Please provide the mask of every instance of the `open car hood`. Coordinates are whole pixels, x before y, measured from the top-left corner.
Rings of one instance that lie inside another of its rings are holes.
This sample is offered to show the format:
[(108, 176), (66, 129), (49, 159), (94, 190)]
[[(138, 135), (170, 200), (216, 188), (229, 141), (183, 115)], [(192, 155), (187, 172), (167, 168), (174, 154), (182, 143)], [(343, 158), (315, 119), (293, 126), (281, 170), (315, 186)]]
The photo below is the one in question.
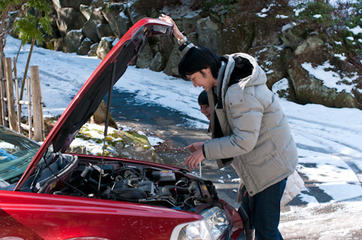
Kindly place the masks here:
[(127, 32), (112, 49), (95, 70), (76, 95), (58, 120), (21, 178), (14, 190), (18, 190), (24, 183), (34, 170), (43, 155), (51, 144), (53, 145), (53, 152), (63, 152), (68, 148), (78, 131), (94, 113), (102, 100), (116, 82), (121, 78), (128, 66), (141, 50), (147, 41), (147, 37), (157, 34), (172, 34), (172, 25), (157, 19), (145, 18), (140, 20), (127, 31)]

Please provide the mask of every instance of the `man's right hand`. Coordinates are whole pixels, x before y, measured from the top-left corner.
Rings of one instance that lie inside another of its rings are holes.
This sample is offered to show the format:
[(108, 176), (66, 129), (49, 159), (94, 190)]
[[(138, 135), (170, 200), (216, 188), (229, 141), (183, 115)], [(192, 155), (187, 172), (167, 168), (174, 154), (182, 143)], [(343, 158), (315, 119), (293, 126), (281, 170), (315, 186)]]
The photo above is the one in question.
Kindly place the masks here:
[(192, 153), (198, 150), (201, 150), (202, 148), (202, 144), (203, 146), (204, 142), (197, 142), (193, 143), (183, 148), (186, 150), (187, 149), (191, 151)]

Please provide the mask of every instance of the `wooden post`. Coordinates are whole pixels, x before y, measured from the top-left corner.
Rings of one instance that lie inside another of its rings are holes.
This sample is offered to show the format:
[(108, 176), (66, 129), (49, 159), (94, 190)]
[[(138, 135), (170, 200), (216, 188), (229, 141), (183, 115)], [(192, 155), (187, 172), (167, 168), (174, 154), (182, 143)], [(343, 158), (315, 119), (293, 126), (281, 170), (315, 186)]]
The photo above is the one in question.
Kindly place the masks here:
[(16, 119), (14, 101), (14, 91), (13, 87), (12, 70), (11, 58), (6, 58), (6, 85), (8, 112), (8, 117), (9, 125), (10, 129), (15, 130), (17, 130), (16, 123)]
[(43, 127), (41, 112), (42, 112), (41, 105), (41, 90), (40, 85), (39, 70), (38, 66), (31, 66), (31, 70), (32, 94), (33, 114), (34, 134), (34, 140), (39, 142), (43, 140), (42, 137), (42, 125)]
[(20, 134), (21, 130), (21, 106), (19, 100), (19, 86), (17, 76), (16, 60), (14, 56), (13, 58), (14, 70), (15, 88), (16, 92), (16, 96), (17, 102), (16, 100), (17, 110), (17, 130)]
[(4, 62), (4, 58), (0, 58), (0, 124), (5, 126), (5, 111), (4, 94), (4, 75), (5, 77), (4, 71), (4, 67), (5, 63)]
[(29, 137), (31, 140), (33, 135), (32, 130), (33, 127), (32, 122), (32, 112), (31, 95), (31, 85), (30, 78), (26, 78), (27, 90), (28, 109), (28, 117), (29, 133)]

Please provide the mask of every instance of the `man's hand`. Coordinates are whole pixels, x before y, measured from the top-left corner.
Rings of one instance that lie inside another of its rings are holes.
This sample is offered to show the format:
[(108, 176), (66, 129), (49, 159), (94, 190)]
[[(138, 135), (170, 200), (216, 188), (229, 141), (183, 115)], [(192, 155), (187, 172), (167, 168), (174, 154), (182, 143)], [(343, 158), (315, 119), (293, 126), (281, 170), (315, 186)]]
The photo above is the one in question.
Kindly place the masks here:
[(205, 143), (203, 142), (197, 142), (193, 143), (183, 148), (186, 150), (187, 149), (191, 151), (192, 153), (200, 149), (202, 150), (202, 145)]
[(173, 24), (173, 34), (176, 39), (183, 39), (184, 37), (184, 36), (179, 29), (175, 23), (172, 18), (164, 14), (160, 14), (162, 15), (158, 18), (161, 20), (165, 22)]
[(185, 147), (184, 149), (189, 149), (191, 152), (190, 156), (185, 160), (184, 165), (184, 166), (188, 165), (189, 169), (192, 170), (198, 166), (204, 159), (205, 161), (205, 157), (203, 154), (202, 147), (204, 143), (205, 142), (197, 142), (195, 143), (194, 143)]

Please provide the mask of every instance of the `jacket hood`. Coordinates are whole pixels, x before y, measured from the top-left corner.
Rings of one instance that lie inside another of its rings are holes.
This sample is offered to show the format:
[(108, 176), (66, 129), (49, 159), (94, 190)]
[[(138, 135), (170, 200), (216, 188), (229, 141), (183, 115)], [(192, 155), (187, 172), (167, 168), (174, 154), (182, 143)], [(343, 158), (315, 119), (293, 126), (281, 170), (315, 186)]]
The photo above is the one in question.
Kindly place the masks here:
[(145, 18), (140, 20), (127, 31), (127, 32), (112, 49), (102, 61), (73, 99), (56, 123), (21, 178), (16, 188), (17, 189), (21, 187), (34, 170), (40, 160), (51, 144), (53, 148), (53, 152), (63, 152), (68, 148), (78, 131), (94, 113), (105, 95), (111, 91), (114, 84), (119, 80), (126, 70), (129, 64), (132, 63), (147, 41), (147, 37), (157, 34), (172, 34), (172, 25), (157, 19)]
[[(252, 86), (265, 84), (267, 80), (266, 75), (265, 73), (257, 63), (255, 58), (245, 53), (234, 53), (236, 54), (227, 55), (229, 60), (227, 65), (226, 68), (225, 72), (230, 71), (231, 73), (234, 69), (241, 68), (246, 68), (244, 67), (245, 63), (245, 59), (246, 60), (251, 64), (252, 68), (251, 74), (247, 76), (240, 76), (241, 79), (239, 84), (244, 88), (248, 86)], [(231, 63), (232, 60), (235, 63)]]

